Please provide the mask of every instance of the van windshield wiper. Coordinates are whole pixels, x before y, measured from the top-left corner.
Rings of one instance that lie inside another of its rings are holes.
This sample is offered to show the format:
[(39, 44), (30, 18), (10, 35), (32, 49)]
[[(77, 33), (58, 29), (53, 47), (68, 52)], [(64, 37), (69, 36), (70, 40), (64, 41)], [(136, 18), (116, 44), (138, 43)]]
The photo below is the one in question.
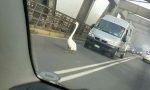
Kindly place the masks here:
[(108, 31), (106, 31), (103, 29), (99, 29), (107, 33), (111, 34), (113, 34)]
[(111, 32), (107, 31), (104, 30), (99, 28), (99, 30), (101, 30), (107, 33), (120, 38), (121, 37)]

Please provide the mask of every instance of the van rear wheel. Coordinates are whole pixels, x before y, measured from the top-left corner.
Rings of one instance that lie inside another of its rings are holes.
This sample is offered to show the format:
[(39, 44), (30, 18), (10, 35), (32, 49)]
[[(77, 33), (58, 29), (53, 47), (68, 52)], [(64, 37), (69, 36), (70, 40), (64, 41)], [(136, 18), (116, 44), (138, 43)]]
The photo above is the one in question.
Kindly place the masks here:
[(89, 46), (87, 42), (85, 42), (84, 47), (88, 48), (88, 46)]

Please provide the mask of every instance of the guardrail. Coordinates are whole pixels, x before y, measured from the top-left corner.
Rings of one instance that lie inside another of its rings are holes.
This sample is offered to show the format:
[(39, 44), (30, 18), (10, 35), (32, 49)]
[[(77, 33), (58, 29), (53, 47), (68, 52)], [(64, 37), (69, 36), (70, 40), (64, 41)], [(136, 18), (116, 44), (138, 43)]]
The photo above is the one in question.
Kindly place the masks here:
[[(39, 3), (34, 1), (35, 0), (28, 0), (27, 5), (28, 5), (28, 9), (29, 21), (30, 25), (34, 26), (34, 28), (41, 28), (43, 30), (49, 30), (53, 29), (54, 31), (66, 33), (64, 34), (69, 35), (71, 33), (75, 26), (74, 22), (77, 21), (77, 20), (71, 17), (60, 12), (55, 10), (52, 8), (50, 8)], [(90, 26), (85, 24), (82, 24), (80, 30), (77, 30), (77, 31), (75, 35), (77, 37), (81, 37), (79, 38), (85, 39), (88, 32), (89, 32), (90, 28)]]

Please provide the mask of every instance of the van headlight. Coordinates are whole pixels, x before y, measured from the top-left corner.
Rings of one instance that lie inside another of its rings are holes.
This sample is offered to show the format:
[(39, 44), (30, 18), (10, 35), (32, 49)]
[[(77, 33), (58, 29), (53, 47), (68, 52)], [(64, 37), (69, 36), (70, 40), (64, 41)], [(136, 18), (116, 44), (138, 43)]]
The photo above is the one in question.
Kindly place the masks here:
[(94, 37), (94, 34), (91, 32), (90, 31), (88, 35), (92, 37)]

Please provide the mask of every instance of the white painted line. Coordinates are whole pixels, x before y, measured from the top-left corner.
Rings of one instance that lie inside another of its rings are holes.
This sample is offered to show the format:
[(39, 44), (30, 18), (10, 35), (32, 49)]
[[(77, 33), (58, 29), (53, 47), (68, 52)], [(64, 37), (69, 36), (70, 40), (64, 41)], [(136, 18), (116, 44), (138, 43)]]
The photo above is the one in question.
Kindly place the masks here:
[(61, 82), (62, 82), (74, 79), (80, 77), (93, 73), (99, 71), (113, 66), (119, 64), (126, 62), (130, 60), (132, 60), (136, 58), (135, 56), (134, 58), (132, 58), (125, 60), (113, 63), (102, 67), (100, 67), (90, 70), (83, 72), (71, 75), (63, 77), (58, 81)]
[(76, 71), (85, 69), (94, 67), (106, 64), (111, 63), (118, 61), (126, 60), (127, 59), (132, 58), (130, 57), (122, 59), (121, 59), (109, 61), (104, 62), (95, 64), (88, 65), (80, 67), (76, 67), (74, 68), (68, 69), (57, 71), (56, 71), (53, 73), (59, 74), (63, 74)]

